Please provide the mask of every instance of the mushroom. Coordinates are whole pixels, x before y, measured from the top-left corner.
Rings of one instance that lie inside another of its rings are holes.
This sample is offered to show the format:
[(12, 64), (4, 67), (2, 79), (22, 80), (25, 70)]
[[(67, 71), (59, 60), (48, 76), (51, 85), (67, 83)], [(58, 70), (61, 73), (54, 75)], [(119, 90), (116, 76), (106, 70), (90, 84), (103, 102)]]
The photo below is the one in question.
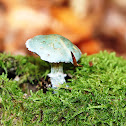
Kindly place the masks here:
[(26, 42), (26, 46), (28, 49), (28, 50), (33, 52), (39, 55), (41, 59), (50, 63), (51, 63), (51, 73), (48, 74), (51, 80), (52, 88), (55, 88), (59, 86), (59, 84), (62, 84), (66, 82), (65, 80), (66, 74), (63, 73), (63, 62), (66, 63), (70, 63), (74, 64), (73, 55), (77, 62), (79, 60), (81, 56), (81, 52), (79, 48), (73, 44), (72, 45), (71, 41), (64, 37), (60, 35), (56, 34), (51, 34), (49, 35), (40, 35), (36, 36), (31, 39), (28, 39)]

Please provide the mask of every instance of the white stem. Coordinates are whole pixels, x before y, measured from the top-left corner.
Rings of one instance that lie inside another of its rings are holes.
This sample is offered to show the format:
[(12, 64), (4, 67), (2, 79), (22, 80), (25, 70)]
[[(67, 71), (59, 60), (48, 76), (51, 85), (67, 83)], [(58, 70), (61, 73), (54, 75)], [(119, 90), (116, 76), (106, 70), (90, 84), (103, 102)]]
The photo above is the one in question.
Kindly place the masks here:
[(59, 86), (59, 84), (67, 83), (66, 82), (65, 80), (66, 74), (63, 73), (63, 63), (52, 63), (51, 66), (51, 73), (47, 75), (49, 76), (51, 80), (52, 88), (55, 88)]

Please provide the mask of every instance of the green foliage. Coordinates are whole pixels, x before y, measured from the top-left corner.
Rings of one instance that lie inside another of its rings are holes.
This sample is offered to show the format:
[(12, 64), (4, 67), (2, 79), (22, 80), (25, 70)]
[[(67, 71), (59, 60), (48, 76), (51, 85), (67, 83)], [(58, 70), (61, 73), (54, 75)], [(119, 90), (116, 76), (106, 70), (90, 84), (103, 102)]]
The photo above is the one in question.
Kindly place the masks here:
[[(72, 65), (68, 64), (64, 64), (64, 72), (72, 75), (71, 82), (67, 83), (69, 86), (68, 88), (64, 88), (66, 84), (63, 84), (60, 88), (57, 89), (55, 94), (53, 94), (53, 89), (49, 89), (45, 95), (42, 90), (35, 92), (30, 91), (30, 95), (26, 95), (19, 87), (19, 84), (29, 82), (33, 85), (37, 79), (39, 82), (41, 77), (46, 77), (50, 70), (49, 64), (45, 62), (38, 58), (31, 57), (17, 56), (13, 56), (4, 54), (0, 54), (0, 68), (5, 72), (0, 75), (0, 111), (1, 125), (10, 126), (10, 125), (25, 126), (29, 126), (33, 125), (38, 126), (42, 125), (43, 126), (94, 126), (125, 126), (126, 124), (126, 60), (120, 57), (116, 57), (114, 53), (109, 54), (105, 51), (98, 54), (93, 55), (89, 56), (83, 55), (79, 63), (84, 67), (77, 67), (74, 69), (72, 69)], [(8, 78), (8, 72), (15, 72), (16, 76), (21, 76), (18, 82), (13, 79)], [(90, 65), (90, 60), (93, 65)]]

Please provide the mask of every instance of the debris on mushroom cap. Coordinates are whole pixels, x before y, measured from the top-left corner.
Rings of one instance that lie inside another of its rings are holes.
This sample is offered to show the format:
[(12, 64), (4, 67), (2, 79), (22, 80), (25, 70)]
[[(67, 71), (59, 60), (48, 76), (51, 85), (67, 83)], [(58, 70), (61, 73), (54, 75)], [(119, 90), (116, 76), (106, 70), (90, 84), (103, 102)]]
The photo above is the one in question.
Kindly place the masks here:
[(81, 52), (79, 48), (72, 43), (71, 42), (71, 41), (64, 37), (60, 35), (56, 34), (51, 34), (49, 35), (39, 35), (34, 37), (34, 38), (27, 40), (26, 45), (26, 46), (30, 52), (31, 51), (34, 52), (40, 56), (42, 60), (43, 60), (53, 63), (62, 62), (69, 63), (69, 62), (73, 63), (73, 61), (71, 53), (72, 52), (76, 59), (77, 62), (79, 60), (81, 56)]

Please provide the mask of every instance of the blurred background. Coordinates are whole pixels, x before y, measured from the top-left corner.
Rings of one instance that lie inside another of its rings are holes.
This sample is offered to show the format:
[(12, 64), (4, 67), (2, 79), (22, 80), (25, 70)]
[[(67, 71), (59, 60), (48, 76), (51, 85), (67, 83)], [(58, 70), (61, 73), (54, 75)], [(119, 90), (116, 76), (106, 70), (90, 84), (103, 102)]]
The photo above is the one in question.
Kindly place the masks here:
[(26, 40), (33, 37), (37, 35), (54, 34), (58, 34), (62, 35), (70, 40), (81, 49), (82, 53), (87, 53), (88, 55), (92, 54), (97, 53), (101, 50), (106, 50), (109, 52), (113, 51), (117, 52), (117, 56), (124, 56), (126, 59), (126, 0), (0, 0), (0, 52), (10, 52), (15, 55), (19, 54), (24, 55), (31, 53), (26, 49), (25, 44)]

